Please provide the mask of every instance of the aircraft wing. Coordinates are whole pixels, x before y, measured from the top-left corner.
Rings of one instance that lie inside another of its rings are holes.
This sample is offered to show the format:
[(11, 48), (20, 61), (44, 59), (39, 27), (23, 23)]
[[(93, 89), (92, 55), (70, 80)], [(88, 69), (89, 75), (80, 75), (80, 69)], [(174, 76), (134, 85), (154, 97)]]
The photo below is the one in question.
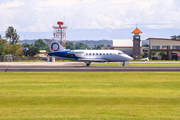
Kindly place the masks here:
[(79, 58), (78, 61), (87, 62), (109, 62), (110, 60), (102, 58), (93, 58), (95, 59), (91, 58)]

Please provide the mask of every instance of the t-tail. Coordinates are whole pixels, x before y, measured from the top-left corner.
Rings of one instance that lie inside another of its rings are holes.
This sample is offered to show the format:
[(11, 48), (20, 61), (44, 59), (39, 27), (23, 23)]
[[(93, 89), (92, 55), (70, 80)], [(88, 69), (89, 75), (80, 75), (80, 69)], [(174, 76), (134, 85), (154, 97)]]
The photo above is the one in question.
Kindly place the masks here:
[(61, 44), (56, 40), (53, 38), (51, 39), (44, 39), (45, 43), (46, 42), (52, 53), (55, 52), (65, 51), (65, 50)]

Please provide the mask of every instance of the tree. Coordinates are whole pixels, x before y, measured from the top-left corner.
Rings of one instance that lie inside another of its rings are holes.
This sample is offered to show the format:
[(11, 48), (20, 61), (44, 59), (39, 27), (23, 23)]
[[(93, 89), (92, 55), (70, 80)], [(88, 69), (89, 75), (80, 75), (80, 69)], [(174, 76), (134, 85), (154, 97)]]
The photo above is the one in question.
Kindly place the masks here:
[(3, 55), (7, 54), (5, 52), (5, 50), (7, 47), (6, 48), (7, 44), (7, 40), (5, 39), (0, 39), (0, 56)]
[(102, 46), (103, 47), (105, 46), (103, 44), (96, 46), (96, 45), (92, 48), (95, 50), (101, 50)]
[(5, 34), (5, 38), (9, 39), (10, 43), (11, 44), (15, 44), (19, 42), (19, 37), (21, 37), (17, 34), (16, 29), (14, 29), (11, 25), (7, 30)]
[(83, 50), (86, 49), (90, 49), (90, 47), (86, 44), (79, 42), (75, 44), (75, 49)]
[(146, 58), (148, 57), (148, 54), (146, 53), (145, 52), (143, 57)]
[(180, 39), (180, 35), (179, 35), (177, 36), (176, 36), (179, 41)]
[(142, 47), (148, 47), (148, 45), (147, 44), (143, 44)]
[(6, 39), (0, 39), (0, 55), (4, 55), (9, 54), (16, 56), (22, 55), (23, 54), (22, 45), (18, 44), (14, 44), (12, 45), (8, 43)]
[(175, 35), (170, 37), (172, 38), (170, 39), (177, 39), (177, 36)]
[(152, 53), (152, 54), (154, 58), (154, 54), (155, 56), (157, 52), (155, 51), (150, 52)]
[(66, 49), (74, 50), (75, 48), (75, 44), (74, 46), (73, 42), (67, 42), (66, 45)]
[(165, 52), (164, 51), (160, 51), (158, 55), (162, 57), (164, 54), (165, 56)]
[(29, 51), (28, 49), (29, 55), (29, 56), (33, 56), (37, 54), (39, 54), (39, 49), (38, 48), (34, 46), (30, 46)]
[(22, 47), (28, 47), (28, 50), (23, 50), (23, 54), (26, 56), (33, 56), (39, 53), (39, 49), (32, 44), (28, 44), (26, 43), (22, 45), (24, 46)]
[(22, 44), (23, 47), (25, 47), (29, 48), (30, 44), (26, 43)]
[(22, 45), (18, 44), (14, 44), (10, 46), (10, 54), (14, 56), (22, 56), (23, 54), (23, 52)]
[(47, 52), (51, 52), (51, 51), (46, 43), (41, 39), (40, 39), (36, 41), (35, 40), (34, 46), (40, 50), (46, 50)]
[(2, 38), (0, 34), (0, 40)]

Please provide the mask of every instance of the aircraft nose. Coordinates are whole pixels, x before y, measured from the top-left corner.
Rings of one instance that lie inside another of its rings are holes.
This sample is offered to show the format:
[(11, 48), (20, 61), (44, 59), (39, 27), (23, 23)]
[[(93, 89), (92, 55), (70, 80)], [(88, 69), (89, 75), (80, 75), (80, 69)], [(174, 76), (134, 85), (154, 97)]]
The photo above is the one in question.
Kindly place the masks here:
[(125, 61), (129, 61), (133, 60), (133, 58), (127, 55), (125, 57)]
[(129, 56), (129, 60), (130, 58), (129, 62), (130, 61), (133, 60), (133, 58)]

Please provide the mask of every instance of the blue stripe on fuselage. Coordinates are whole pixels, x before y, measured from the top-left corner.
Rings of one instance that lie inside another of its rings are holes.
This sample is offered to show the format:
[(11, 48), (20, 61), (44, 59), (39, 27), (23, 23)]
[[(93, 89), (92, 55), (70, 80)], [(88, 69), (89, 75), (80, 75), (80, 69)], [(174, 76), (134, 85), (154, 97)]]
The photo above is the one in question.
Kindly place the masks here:
[[(58, 52), (55, 52), (47, 54), (51, 56), (63, 57), (68, 58), (72, 58), (76, 59), (76, 55), (75, 57), (74, 52), (70, 51), (62, 51)], [(67, 53), (68, 53), (68, 54), (67, 55)]]

